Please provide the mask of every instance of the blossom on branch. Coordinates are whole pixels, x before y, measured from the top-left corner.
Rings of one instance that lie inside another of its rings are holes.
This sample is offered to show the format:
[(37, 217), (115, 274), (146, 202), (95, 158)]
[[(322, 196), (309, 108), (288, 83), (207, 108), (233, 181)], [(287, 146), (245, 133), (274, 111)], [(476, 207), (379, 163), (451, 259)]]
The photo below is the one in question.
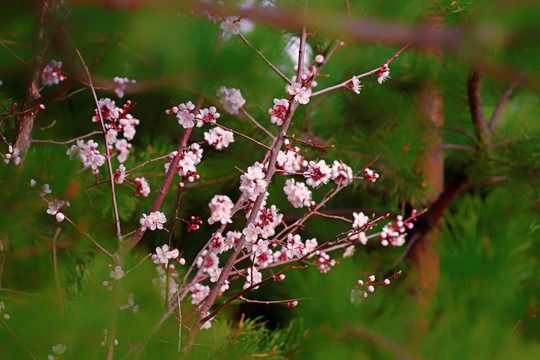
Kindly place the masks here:
[(265, 176), (264, 169), (263, 165), (256, 161), (255, 164), (247, 169), (247, 172), (241, 175), (240, 179), (241, 181), (240, 190), (248, 199), (253, 200), (260, 194), (266, 191), (267, 183), (265, 180)]
[(137, 80), (130, 80), (130, 79), (126, 77), (120, 78), (122, 77), (114, 77), (112, 87), (114, 91), (118, 98), (122, 98), (124, 95), (124, 91), (127, 85), (130, 84), (135, 84)]
[(97, 150), (98, 144), (92, 140), (89, 140), (87, 144), (81, 139), (77, 141), (76, 145), (72, 145), (70, 149), (68, 149), (66, 153), (72, 158), (76, 156), (82, 161), (85, 168), (91, 168), (93, 173), (95, 174), (99, 173), (99, 169), (106, 161), (106, 157)]
[(211, 129), (207, 132), (204, 133), (204, 137), (208, 144), (213, 146), (217, 150), (221, 150), (224, 148), (228, 147), (231, 142), (234, 142), (234, 137), (232, 132), (223, 129), (219, 127), (214, 127), (216, 128)]
[(289, 101), (286, 99), (278, 99), (276, 98), (272, 101), (274, 102), (274, 106), (268, 110), (268, 112), (271, 116), (271, 123), (273, 123), (279, 126), (283, 125), (283, 121), (289, 107)]
[(70, 202), (58, 199), (54, 199), (53, 201), (49, 201), (48, 204), (47, 214), (49, 214), (55, 216), (57, 221), (61, 222), (65, 219), (65, 215), (61, 212), (61, 208), (65, 206), (68, 207), (70, 206)]
[(62, 66), (62, 62), (53, 60), (51, 60), (45, 67), (42, 73), (42, 81), (43, 85), (48, 86), (56, 85), (67, 78), (62, 73), (60, 69)]
[[(253, 267), (249, 267), (247, 271), (246, 281), (245, 282), (243, 286), (244, 289), (246, 289), (254, 284), (258, 283), (262, 281), (262, 275), (257, 269)], [(256, 287), (252, 288), (255, 290), (259, 288), (257, 285)]]
[(121, 164), (118, 169), (114, 172), (113, 177), (116, 184), (122, 184), (124, 181), (126, 173), (125, 174), (126, 170), (125, 165)]
[(358, 77), (354, 76), (353, 76), (351, 80), (351, 82), (347, 83), (346, 88), (347, 88), (353, 91), (357, 94), (360, 94), (361, 88), (362, 90), (362, 85), (361, 85), (359, 80)]
[(284, 188), (284, 192), (287, 196), (288, 201), (296, 208), (300, 208), (306, 206), (310, 206), (312, 197), (312, 193), (304, 183), (300, 182), (296, 183), (294, 179), (288, 179)]
[(7, 164), (11, 161), (12, 161), (14, 165), (19, 165), (21, 160), (21, 159), (19, 155), (19, 149), (11, 147), (13, 146), (11, 145), (9, 145), (8, 150), (9, 151), (5, 156), (5, 160), (3, 161)]
[(208, 219), (208, 223), (211, 225), (217, 222), (222, 223), (220, 224), (232, 223), (231, 217), (234, 204), (231, 199), (227, 196), (223, 195), (215, 195), (209, 204), (209, 207), (212, 213), (211, 217)]
[(166, 244), (161, 247), (157, 247), (156, 249), (156, 253), (152, 255), (152, 260), (153, 260), (155, 264), (159, 264), (167, 266), (169, 262), (169, 260), (174, 260), (178, 258), (179, 254), (179, 253), (178, 249), (171, 250), (167, 244)]
[(162, 228), (163, 230), (163, 225), (167, 220), (163, 212), (155, 211), (156, 212), (151, 212), (149, 215), (143, 214), (143, 216), (140, 220), (141, 228), (141, 230), (145, 230), (148, 229), (153, 231), (157, 229), (161, 230)]
[(331, 169), (332, 173), (331, 177), (333, 181), (337, 184), (342, 184), (340, 185), (346, 186), (350, 184), (353, 180), (353, 176), (352, 169), (348, 166), (341, 162), (335, 161)]
[(225, 110), (231, 114), (237, 114), (239, 109), (247, 102), (242, 96), (240, 90), (233, 88), (227, 88), (223, 86), (218, 90), (217, 95), (220, 99), (219, 100), (223, 106)]
[(223, 33), (231, 33), (237, 36), (240, 32), (240, 22), (238, 17), (236, 16), (229, 16), (220, 24), (220, 28), (225, 32)]
[(381, 84), (386, 80), (390, 78), (389, 76), (389, 72), (390, 70), (387, 64), (384, 64), (378, 69), (377, 74), (378, 78), (377, 80), (379, 84)]
[(217, 109), (213, 106), (209, 107), (211, 108), (205, 108), (198, 111), (200, 112), (196, 115), (197, 123), (197, 127), (201, 127), (204, 123), (208, 123), (215, 124), (217, 119), (221, 116), (220, 115), (217, 111)]
[(369, 221), (369, 217), (368, 217), (362, 212), (359, 213), (353, 212), (354, 221), (352, 226), (353, 228), (352, 236), (351, 234), (350, 239), (353, 241), (358, 240), (364, 245), (368, 244), (367, 243), (368, 239), (364, 231), (360, 231), (357, 229), (362, 229), (367, 225)]
[(307, 173), (303, 174), (307, 179), (306, 183), (314, 188), (322, 184), (327, 184), (330, 179), (332, 172), (331, 168), (328, 166), (324, 160), (317, 161), (319, 162), (311, 161), (309, 163)]
[(294, 95), (295, 100), (302, 104), (306, 105), (305, 104), (309, 103), (312, 90), (302, 86), (302, 84), (296, 82), (292, 84), (287, 86), (287, 90), (290, 95)]
[(136, 178), (135, 181), (136, 188), (135, 195), (137, 196), (142, 194), (144, 197), (148, 197), (151, 191), (147, 180), (143, 177), (140, 178)]

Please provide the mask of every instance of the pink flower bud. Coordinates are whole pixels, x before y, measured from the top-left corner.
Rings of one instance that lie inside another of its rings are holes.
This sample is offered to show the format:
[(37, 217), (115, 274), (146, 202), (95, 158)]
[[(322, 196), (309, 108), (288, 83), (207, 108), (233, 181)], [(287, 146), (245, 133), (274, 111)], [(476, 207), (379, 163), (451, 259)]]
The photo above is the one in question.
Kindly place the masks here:
[(57, 222), (61, 222), (65, 219), (65, 215), (63, 213), (59, 212), (56, 213), (56, 218)]

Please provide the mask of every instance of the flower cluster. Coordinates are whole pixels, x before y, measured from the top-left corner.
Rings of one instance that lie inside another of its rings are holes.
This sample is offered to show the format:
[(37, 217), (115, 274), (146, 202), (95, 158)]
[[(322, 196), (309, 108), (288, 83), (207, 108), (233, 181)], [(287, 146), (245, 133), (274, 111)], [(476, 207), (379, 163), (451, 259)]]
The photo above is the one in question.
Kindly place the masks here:
[(159, 229), (159, 230), (163, 229), (163, 224), (167, 221), (166, 217), (163, 212), (155, 211), (156, 212), (151, 212), (149, 215), (143, 214), (143, 216), (140, 220), (141, 230), (145, 230), (148, 229), (153, 231), (154, 230)]
[(8, 153), (5, 156), (4, 162), (7, 164), (11, 161), (12, 161), (14, 165), (19, 165), (21, 161), (21, 159), (19, 155), (19, 149), (15, 148), (14, 149), (12, 145), (9, 145), (8, 149)]
[(296, 82), (292, 84), (287, 86), (287, 92), (291, 95), (293, 95), (295, 100), (302, 104), (306, 105), (305, 104), (309, 103), (312, 90), (309, 88), (303, 87), (302, 84)]
[(351, 241), (359, 240), (361, 244), (366, 245), (368, 240), (364, 230), (371, 227), (369, 224), (369, 218), (362, 212), (359, 213), (353, 212), (353, 216), (354, 218), (352, 228), (353, 226), (353, 231), (350, 237)]
[(379, 174), (375, 173), (374, 171), (368, 168), (367, 168), (365, 169), (364, 170), (364, 178), (373, 183), (379, 178)]
[(287, 138), (284, 143), (286, 147), (286, 151), (279, 151), (276, 161), (276, 170), (278, 174), (283, 175), (288, 174), (292, 174), (300, 171), (301, 167), (306, 165), (307, 163), (300, 154), (300, 148), (290, 146), (290, 142)]
[(124, 165), (122, 164), (120, 164), (119, 168), (113, 173), (113, 177), (116, 184), (121, 184), (124, 182), (126, 174), (126, 169)]
[(164, 112), (167, 114), (175, 114), (179, 124), (186, 128), (193, 128), (194, 126), (201, 127), (206, 123), (210, 123), (215, 124), (220, 115), (217, 111), (217, 109), (213, 106), (195, 111), (195, 106), (190, 100), (186, 103), (182, 103), (169, 109)]
[(416, 221), (416, 217), (417, 211), (413, 208), (411, 216), (412, 220), (404, 220), (402, 215), (396, 216), (396, 222), (395, 226), (392, 222), (389, 222), (384, 226), (380, 235), (380, 241), (383, 246), (388, 246), (389, 244), (393, 246), (402, 246), (405, 242), (406, 230), (414, 227), (413, 221)]
[(334, 163), (331, 169), (332, 171), (331, 178), (336, 184), (346, 186), (350, 184), (353, 180), (353, 176), (352, 169), (347, 165), (343, 163), (338, 161), (334, 161)]
[[(275, 228), (282, 223), (283, 215), (279, 213), (277, 208), (275, 205), (271, 205), (269, 208), (261, 207), (259, 211), (255, 220), (256, 225), (261, 229), (261, 236), (264, 238), (269, 238), (275, 234)], [(247, 216), (250, 214), (248, 212)]]
[[(96, 122), (100, 121), (100, 114), (104, 121), (106, 121), (105, 126), (107, 130), (106, 134), (109, 154), (117, 153), (118, 160), (121, 164), (126, 161), (132, 146), (128, 141), (133, 140), (136, 132), (135, 127), (141, 122), (128, 113), (134, 106), (129, 99), (121, 108), (117, 107), (114, 101), (108, 98), (105, 98), (98, 101), (98, 109), (95, 110), (96, 114), (92, 117), (92, 121)], [(124, 139), (117, 138), (121, 132)]]
[(232, 132), (223, 129), (219, 127), (215, 127), (204, 133), (204, 137), (208, 144), (213, 146), (217, 150), (221, 150), (224, 148), (228, 147), (231, 142), (234, 142), (234, 137)]
[(135, 178), (135, 184), (136, 188), (135, 195), (138, 196), (142, 194), (144, 197), (148, 197), (151, 191), (147, 180), (143, 177), (139, 178)]
[(165, 165), (165, 171), (168, 172), (170, 165), (175, 157), (179, 157), (179, 162), (176, 170), (177, 174), (190, 182), (192, 182), (200, 177), (199, 176), (196, 170), (196, 166), (201, 162), (203, 150), (198, 143), (193, 143), (189, 148), (185, 149), (180, 153), (177, 151), (172, 152), (169, 156)]
[(284, 192), (287, 196), (288, 201), (296, 208), (307, 207), (311, 205), (312, 194), (308, 187), (302, 182), (297, 182), (293, 179), (287, 179), (286, 184), (284, 188)]
[(318, 257), (314, 262), (318, 267), (321, 273), (325, 273), (329, 271), (330, 271), (331, 267), (335, 266), (338, 262), (334, 259), (330, 259), (330, 257), (327, 253), (323, 251), (318, 251), (320, 252), (317, 252)]
[(72, 145), (71, 148), (67, 150), (67, 154), (69, 155), (71, 159), (78, 157), (83, 164), (85, 168), (91, 168), (94, 174), (99, 174), (99, 168), (105, 163), (106, 159), (105, 155), (101, 154), (97, 149), (99, 144), (92, 140), (90, 140), (86, 143), (81, 139), (76, 141), (76, 145)]
[[(129, 100), (121, 107), (117, 107), (114, 101), (108, 98), (98, 100), (98, 109), (94, 110), (96, 114), (91, 118), (93, 122), (100, 122), (100, 113), (103, 120), (108, 121), (105, 125), (107, 129), (112, 129), (116, 131), (116, 135), (120, 132), (122, 132), (125, 139), (132, 140), (136, 132), (135, 127), (141, 122), (128, 113), (135, 105)], [(109, 143), (111, 146), (116, 140), (116, 136)]]
[(56, 85), (65, 80), (67, 78), (62, 73), (60, 69), (62, 66), (62, 62), (59, 61), (51, 60), (45, 67), (42, 73), (42, 82), (44, 86), (49, 86)]
[[(218, 279), (221, 273), (221, 269), (219, 266), (219, 261), (218, 254), (229, 249), (229, 243), (226, 239), (224, 243), (222, 240), (221, 235), (217, 234), (212, 238), (212, 246), (207, 250), (203, 251), (199, 257), (197, 258), (195, 263), (197, 267), (201, 269), (203, 273), (207, 274), (211, 282), (215, 283)], [(205, 293), (206, 286), (199, 284), (200, 286), (191, 287), (191, 291), (196, 290), (195, 297), (192, 293), (192, 301), (197, 299), (202, 301), (206, 295), (203, 297), (199, 292), (201, 289)], [(228, 281), (226, 281), (221, 288), (221, 292), (228, 289), (229, 285)]]
[(233, 88), (227, 88), (222, 86), (217, 93), (218, 98), (219, 96), (219, 101), (223, 106), (225, 110), (231, 114), (237, 114), (239, 109), (245, 104), (246, 100), (242, 96), (240, 90)]
[(389, 277), (384, 279), (383, 281), (375, 282), (375, 275), (370, 275), (366, 281), (358, 280), (354, 290), (352, 290), (350, 295), (351, 303), (356, 304), (361, 303), (362, 299), (367, 297), (368, 293), (372, 293), (375, 291), (375, 287), (378, 286), (383, 285), (387, 286), (391, 283), (391, 279), (401, 274), (403, 272), (399, 271), (393, 275)]
[(332, 175), (332, 171), (330, 167), (326, 163), (324, 160), (321, 160), (317, 162), (313, 161), (310, 161), (308, 167), (307, 171), (304, 175), (307, 179), (306, 183), (314, 188), (319, 186), (319, 185), (328, 183)]
[[(262, 280), (262, 275), (257, 269), (253, 267), (249, 267), (247, 270), (247, 273), (245, 282), (243, 286), (244, 290), (248, 288), (254, 284), (260, 283)], [(258, 285), (253, 288), (254, 290), (258, 289)]]
[(135, 84), (137, 80), (130, 80), (130, 79), (126, 77), (120, 78), (122, 77), (114, 77), (112, 86), (113, 90), (114, 91), (118, 98), (122, 98), (124, 96), (124, 92), (128, 84)]
[(187, 229), (187, 232), (195, 231), (199, 229), (203, 222), (202, 221), (199, 217), (200, 216), (191, 216), (190, 221), (184, 220), (187, 224), (186, 231)]
[(378, 70), (376, 74), (377, 74), (378, 78), (377, 80), (379, 84), (381, 84), (386, 80), (390, 78), (389, 75), (390, 70), (387, 64), (383, 64)]
[(61, 210), (64, 206), (69, 207), (70, 203), (67, 201), (62, 200), (58, 199), (54, 199), (54, 200), (48, 202), (48, 206), (47, 213), (48, 214), (55, 216), (57, 221), (61, 222), (65, 219), (65, 215), (61, 212)]
[(222, 224), (231, 223), (232, 212), (234, 204), (230, 198), (224, 195), (216, 195), (210, 200), (209, 207), (211, 211), (211, 216), (208, 220), (208, 223), (211, 225), (218, 222)]
[(255, 164), (249, 167), (246, 172), (240, 178), (241, 181), (240, 190), (247, 198), (254, 201), (258, 195), (266, 191), (267, 183), (265, 179), (265, 170), (262, 164), (255, 162)]
[[(169, 264), (169, 260), (174, 260), (178, 258), (179, 254), (178, 249), (170, 250), (168, 245), (166, 244), (161, 247), (156, 247), (156, 253), (152, 255), (152, 259), (155, 264), (162, 264), (165, 268)], [(185, 260), (181, 258), (177, 260), (181, 265), (185, 265)]]
[(274, 102), (274, 106), (268, 110), (268, 112), (271, 116), (270, 120), (272, 121), (270, 122), (280, 126), (283, 124), (283, 121), (289, 107), (289, 101), (286, 99), (278, 99), (276, 98), (272, 101)]

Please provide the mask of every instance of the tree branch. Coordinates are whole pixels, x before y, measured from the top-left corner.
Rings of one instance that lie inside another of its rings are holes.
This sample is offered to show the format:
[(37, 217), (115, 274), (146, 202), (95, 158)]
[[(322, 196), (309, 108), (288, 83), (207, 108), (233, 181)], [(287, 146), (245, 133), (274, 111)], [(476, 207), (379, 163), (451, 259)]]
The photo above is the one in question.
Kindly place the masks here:
[(480, 75), (480, 66), (478, 66), (471, 74), (468, 79), (467, 86), (468, 97), (471, 116), (476, 137), (481, 147), (491, 147), (491, 140), (490, 133), (487, 127), (487, 122), (482, 110), (482, 101), (479, 83)]

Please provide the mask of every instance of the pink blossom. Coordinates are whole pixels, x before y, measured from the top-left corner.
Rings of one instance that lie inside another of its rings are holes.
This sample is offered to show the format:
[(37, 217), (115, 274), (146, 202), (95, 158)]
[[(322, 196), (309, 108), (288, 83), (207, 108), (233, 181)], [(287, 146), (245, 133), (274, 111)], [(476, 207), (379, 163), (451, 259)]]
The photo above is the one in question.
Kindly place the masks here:
[(274, 106), (268, 110), (268, 112), (271, 116), (271, 122), (277, 124), (275, 125), (281, 126), (283, 122), (284, 118), (289, 107), (289, 101), (286, 99), (278, 99), (276, 98), (272, 101), (274, 102)]
[(167, 220), (163, 212), (155, 211), (157, 212), (151, 212), (149, 215), (143, 214), (143, 217), (140, 219), (141, 229), (144, 230), (148, 229), (153, 231), (157, 229), (161, 230), (162, 228), (163, 230), (163, 225)]
[(330, 168), (325, 162), (324, 160), (317, 161), (319, 162), (310, 161), (308, 167), (307, 173), (303, 175), (307, 178), (306, 183), (314, 188), (322, 184), (328, 183), (332, 174), (332, 170)]
[(304, 206), (310, 206), (312, 197), (312, 193), (311, 192), (304, 183), (300, 182), (296, 183), (294, 179), (288, 179), (284, 188), (284, 192), (287, 196), (288, 201), (296, 208), (300, 208)]
[(144, 177), (140, 177), (142, 178), (136, 178), (135, 180), (135, 184), (137, 188), (135, 195), (137, 196), (142, 194), (145, 198), (146, 197), (150, 194), (150, 188), (148, 183)]

